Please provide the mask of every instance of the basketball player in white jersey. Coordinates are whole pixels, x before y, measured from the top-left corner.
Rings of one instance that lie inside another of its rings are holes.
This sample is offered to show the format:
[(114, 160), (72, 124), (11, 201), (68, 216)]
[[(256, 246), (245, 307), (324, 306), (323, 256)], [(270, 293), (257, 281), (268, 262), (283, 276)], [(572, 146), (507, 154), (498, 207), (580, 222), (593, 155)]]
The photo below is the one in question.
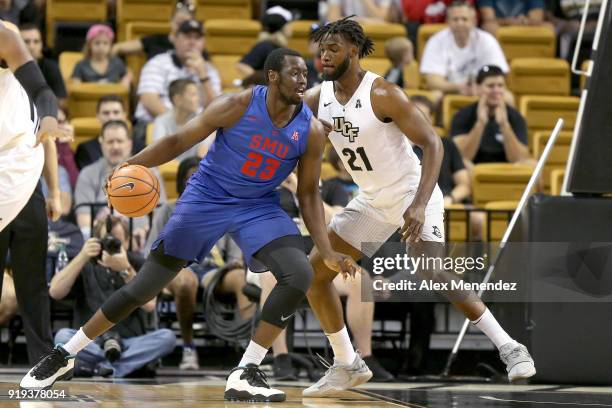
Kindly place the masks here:
[[(359, 59), (372, 53), (374, 43), (365, 35), (361, 26), (353, 20), (347, 18), (319, 27), (310, 38), (320, 46), (324, 83), (306, 93), (305, 101), (326, 126), (332, 143), (359, 189), (359, 195), (330, 221), (329, 238), (335, 250), (350, 255), (358, 261), (364, 254), (371, 257), (382, 244), (361, 245), (363, 243), (383, 243), (398, 229), (418, 255), (422, 250), (435, 256), (442, 253), (444, 243), (443, 196), (437, 184), (443, 153), (442, 143), (425, 117), (410, 101), (402, 89), (361, 68)], [(303, 396), (314, 397), (323, 396), (367, 382), (372, 374), (352, 345), (345, 326), (339, 297), (332, 283), (336, 273), (325, 266), (315, 248), (310, 257), (315, 269), (315, 277), (307, 297), (334, 351), (334, 362), (323, 378), (303, 392)], [(512, 339), (503, 329), (475, 293), (467, 292), (461, 295), (448, 291), (445, 296), (495, 343), (507, 368), (510, 381), (535, 375), (535, 365), (526, 348)], [(410, 142), (422, 146), (423, 160), (419, 163)]]
[[(4, 229), (18, 214), (29, 200), (40, 178), (45, 162), (45, 151), (50, 152), (45, 169), (45, 177), (49, 185), (50, 197), (47, 201), (49, 216), (54, 220), (58, 219), (61, 212), (57, 179), (57, 160), (53, 141), (59, 131), (57, 127), (57, 100), (46, 83), (38, 66), (31, 56), (21, 38), (18, 29), (11, 23), (0, 20), (0, 88), (0, 232)], [(40, 143), (46, 140), (50, 141), (43, 147)]]

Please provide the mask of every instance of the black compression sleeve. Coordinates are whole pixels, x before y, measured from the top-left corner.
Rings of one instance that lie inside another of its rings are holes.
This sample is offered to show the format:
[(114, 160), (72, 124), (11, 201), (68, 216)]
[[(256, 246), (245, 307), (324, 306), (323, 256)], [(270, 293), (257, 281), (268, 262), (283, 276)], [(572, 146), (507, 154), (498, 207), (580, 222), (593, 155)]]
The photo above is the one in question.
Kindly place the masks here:
[(29, 61), (17, 69), (14, 74), (16, 78), (20, 83), (36, 107), (38, 117), (42, 119), (43, 117), (48, 116), (57, 117), (58, 111), (57, 101), (52, 91), (46, 82), (37, 64), (33, 61)]

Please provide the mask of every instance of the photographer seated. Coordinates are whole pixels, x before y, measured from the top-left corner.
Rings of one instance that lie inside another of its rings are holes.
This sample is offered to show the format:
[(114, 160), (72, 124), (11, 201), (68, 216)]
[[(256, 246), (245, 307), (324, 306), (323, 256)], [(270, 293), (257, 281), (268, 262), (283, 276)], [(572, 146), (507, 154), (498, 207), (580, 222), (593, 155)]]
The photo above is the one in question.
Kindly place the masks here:
[[(60, 300), (69, 296), (75, 299), (74, 310), (74, 327), (79, 327), (86, 322), (110, 295), (133, 279), (144, 261), (140, 256), (126, 251), (128, 243), (126, 222), (111, 215), (107, 220), (100, 220), (95, 224), (93, 238), (88, 239), (80, 252), (65, 268), (54, 275), (50, 283), (49, 294), (53, 299)], [(75, 365), (75, 376), (108, 375), (123, 377), (141, 368), (150, 369), (149, 364), (170, 353), (175, 347), (176, 338), (172, 330), (164, 329), (146, 332), (145, 313), (155, 311), (156, 298), (153, 298), (115, 326), (113, 330), (89, 345), (78, 354)], [(63, 328), (58, 331), (55, 337), (55, 343), (65, 343), (76, 333), (77, 329)], [(109, 234), (107, 224), (111, 225)]]
[[(164, 288), (163, 293), (173, 297), (176, 305), (176, 312), (183, 343), (183, 353), (181, 362), (178, 367), (182, 370), (199, 370), (199, 362), (197, 353), (193, 340), (193, 329), (194, 315), (197, 301), (196, 297), (199, 286), (205, 288), (216, 273), (208, 273), (218, 271), (224, 267), (227, 271), (215, 292), (235, 295), (240, 316), (244, 320), (250, 319), (256, 310), (247, 297), (242, 293), (242, 289), (246, 283), (241, 250), (229, 236), (224, 236), (217, 243), (209, 255), (199, 264), (192, 264), (182, 269), (172, 281)], [(145, 253), (149, 252), (153, 243), (170, 217), (175, 207), (175, 202), (167, 202), (155, 212), (150, 233), (145, 248)], [(177, 172), (176, 184), (179, 197), (183, 192), (191, 175), (197, 171), (201, 158), (194, 156), (181, 160)]]

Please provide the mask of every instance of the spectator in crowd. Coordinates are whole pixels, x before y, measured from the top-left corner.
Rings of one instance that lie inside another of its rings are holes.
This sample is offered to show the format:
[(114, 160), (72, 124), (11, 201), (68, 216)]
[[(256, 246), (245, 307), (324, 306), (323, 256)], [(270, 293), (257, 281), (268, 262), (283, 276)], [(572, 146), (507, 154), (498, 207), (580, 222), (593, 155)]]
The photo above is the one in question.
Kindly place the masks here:
[(455, 114), (452, 121), (450, 134), (455, 142), (465, 161), (473, 164), (488, 162), (508, 162), (513, 163), (530, 161), (529, 155), (526, 123), (521, 114), (503, 101), (506, 88), (505, 72), (500, 67), (492, 65), (486, 65), (480, 69), (476, 77), (477, 89), (481, 100), (462, 109)]
[(95, 24), (89, 28), (86, 37), (85, 51), (84, 49), (85, 58), (77, 63), (71, 76), (71, 79), (76, 82), (119, 83), (129, 89), (132, 77), (124, 64), (119, 58), (111, 56), (110, 52), (114, 37), (114, 33), (110, 27), (104, 24)]
[[(356, 345), (374, 376), (374, 381), (392, 381), (393, 377), (378, 361), (373, 355), (371, 341), (374, 312), (374, 302), (361, 302), (362, 287), (372, 287), (370, 276), (366, 273), (356, 274), (355, 280), (344, 280), (339, 274), (334, 281), (334, 285), (339, 294), (347, 297), (347, 323), (354, 336)], [(288, 351), (286, 339), (286, 330), (273, 342), (274, 370), (276, 379), (296, 379)], [(297, 177), (295, 173), (291, 173), (281, 185), (280, 198), (282, 207), (299, 225), (303, 225), (296, 199), (297, 185)], [(330, 221), (332, 217), (349, 203), (349, 194), (336, 184), (335, 188), (323, 188), (322, 195), (326, 222)], [(260, 275), (262, 292), (259, 304), (262, 306), (276, 283), (276, 279), (269, 271)]]
[[(198, 369), (199, 365), (197, 352), (193, 340), (193, 323), (196, 304), (196, 297), (198, 286), (206, 287), (214, 275), (214, 271), (225, 265), (230, 267), (219, 286), (219, 291), (223, 293), (233, 293), (237, 300), (237, 306), (243, 319), (250, 319), (256, 310), (242, 291), (245, 284), (245, 273), (242, 264), (242, 252), (234, 241), (227, 235), (219, 240), (209, 255), (199, 264), (192, 264), (182, 269), (172, 281), (164, 288), (164, 292), (173, 296), (176, 304), (176, 311), (179, 322), (183, 346), (183, 353), (182, 360), (179, 366), (180, 370)], [(163, 205), (155, 214), (145, 250), (148, 254), (153, 243), (167, 222), (175, 208), (175, 202), (170, 202)], [(189, 178), (198, 170), (200, 159), (192, 156), (181, 161), (178, 168), (176, 181), (179, 197), (184, 192)]]
[(34, 0), (0, 0), (0, 20), (8, 21), (18, 26), (25, 24), (31, 24), (40, 25), (41, 19)]
[(138, 39), (129, 40), (113, 44), (111, 51), (111, 55), (125, 56), (145, 52), (148, 61), (157, 55), (174, 49), (174, 41), (177, 35), (178, 29), (183, 22), (193, 19), (194, 17), (192, 9), (182, 2), (177, 2), (172, 14), (170, 21), (170, 32), (167, 34), (155, 34), (144, 36)]
[(54, 59), (46, 58), (43, 54), (43, 42), (41, 33), (39, 27), (31, 23), (20, 25), (20, 34), (33, 58), (35, 59), (46, 81), (54, 93), (61, 107), (66, 108), (67, 104), (67, 93), (64, 81), (57, 63)]
[(511, 26), (528, 25), (535, 26), (544, 24), (544, 0), (478, 0), (477, 3), (480, 14), (482, 28), (492, 34), (495, 35), (499, 26)]
[[(80, 204), (95, 203), (105, 204), (107, 200), (104, 189), (108, 176), (116, 166), (124, 162), (132, 153), (132, 140), (126, 123), (122, 121), (110, 120), (103, 125), (99, 139), (103, 154), (101, 158), (82, 169), (79, 175), (75, 191), (75, 209), (77, 224), (86, 239), (90, 237), (92, 221), (90, 208), (86, 206), (79, 207)], [(141, 250), (144, 246), (148, 224), (147, 216), (134, 219), (134, 229), (135, 244), (132, 248), (137, 251)], [(159, 202), (163, 204), (167, 200), (163, 182), (160, 181), (160, 198)], [(94, 211), (99, 217), (106, 214), (108, 208), (104, 204), (99, 211)], [(160, 178), (158, 172), (154, 170), (155, 175)]]
[(189, 20), (182, 23), (178, 30), (174, 43), (175, 50), (157, 55), (146, 63), (141, 73), (138, 89), (139, 102), (135, 114), (140, 126), (150, 122), (156, 117), (170, 109), (172, 105), (168, 93), (169, 84), (175, 79), (184, 78), (190, 78), (197, 83), (202, 97), (201, 102), (203, 107), (207, 106), (210, 101), (221, 93), (221, 80), (217, 69), (201, 56), (204, 49), (204, 29), (202, 24), (195, 20)]
[[(551, 21), (559, 37), (559, 56), (571, 62), (580, 26), (584, 3), (572, 0), (548, 0), (546, 20)], [(588, 7), (584, 31), (578, 59), (578, 66), (581, 66), (582, 62), (590, 57), (594, 35), (602, 3), (602, 0), (591, 0)]]
[(263, 31), (261, 31), (257, 42), (251, 49), (235, 66), (244, 79), (253, 75), (257, 75), (262, 78), (264, 77), (263, 71), (264, 63), (268, 55), (274, 50), (287, 45), (287, 39), (290, 34), (290, 27), (286, 24), (292, 20), (292, 15), (290, 11), (280, 6), (275, 6), (266, 10), (262, 20)]
[[(172, 81), (169, 86), (168, 94), (173, 106), (172, 109), (156, 117), (154, 121), (153, 134), (153, 142), (162, 138), (175, 133), (184, 125), (195, 116), (200, 109), (200, 96), (197, 83), (191, 79), (187, 78), (183, 78)], [(176, 160), (181, 161), (189, 157), (203, 157), (215, 138), (211, 135), (203, 141), (177, 157)]]
[[(465, 203), (470, 201), (471, 190), (469, 173), (465, 166), (461, 155), (457, 147), (451, 138), (445, 137), (441, 139), (444, 149), (444, 156), (439, 175), (438, 184), (443, 193), (445, 205), (457, 203)], [(410, 98), (413, 103), (432, 121), (434, 112), (434, 104), (426, 97), (421, 95), (417, 95)], [(416, 145), (414, 149), (419, 159), (422, 159), (422, 150)]]
[(391, 20), (390, 12), (391, 12), (393, 0), (328, 0), (327, 3), (328, 6), (326, 20), (332, 22), (348, 16), (354, 15), (359, 21), (366, 22), (385, 22)]
[[(69, 297), (75, 299), (73, 327), (81, 327), (94, 313), (110, 295), (133, 279), (144, 262), (143, 258), (134, 253), (127, 251), (128, 244), (126, 223), (116, 216), (107, 220), (98, 220), (95, 226), (93, 237), (87, 240), (80, 253), (63, 269), (54, 275), (50, 283), (49, 294), (53, 299), (59, 300)], [(155, 297), (120, 322), (99, 341), (90, 344), (78, 354), (75, 364), (75, 375), (88, 376), (96, 374), (123, 377), (156, 361), (173, 350), (176, 340), (174, 333), (168, 329), (161, 329), (148, 332), (144, 313), (154, 312), (156, 305)], [(78, 331), (73, 328), (62, 328), (55, 335), (55, 343), (65, 343)], [(106, 223), (112, 224), (108, 233)], [(108, 244), (113, 241), (113, 245)]]
[[(313, 41), (309, 41), (309, 51), (313, 57), (306, 59), (306, 65), (308, 70), (307, 79), (307, 90), (319, 84), (323, 81), (321, 76), (322, 70), (322, 66), (321, 57), (318, 44)], [(316, 23), (311, 25), (310, 31), (312, 32), (318, 28), (319, 24)]]
[[(127, 122), (127, 117), (122, 98), (117, 95), (110, 94), (102, 96), (97, 103), (96, 115), (101, 127), (107, 122), (113, 120), (117, 120)], [(83, 169), (86, 166), (93, 163), (102, 157), (102, 150), (98, 137), (81, 143), (77, 146), (75, 156), (76, 163), (79, 169)]]
[(455, 2), (450, 5), (447, 11), (447, 22), (449, 27), (435, 34), (427, 41), (420, 65), (420, 69), (430, 90), (438, 90), (445, 94), (453, 94), (474, 95), (473, 79), (480, 68), (485, 65), (497, 65), (505, 74), (509, 69), (505, 57), (497, 40), (490, 34), (476, 27), (476, 13), (473, 7), (467, 3)]
[(351, 176), (345, 168), (341, 159), (334, 148), (330, 148), (327, 153), (326, 157), (326, 161), (331, 164), (333, 168), (336, 172), (336, 176), (325, 180), (323, 183), (323, 189), (322, 194), (324, 197), (325, 191), (325, 185), (334, 186), (340, 186), (348, 194), (349, 200), (357, 196), (358, 192), (358, 186), (353, 180)]
[(403, 88), (407, 87), (406, 77), (404, 79), (404, 69), (414, 61), (413, 46), (411, 41), (405, 37), (395, 37), (385, 42), (385, 51), (386, 57), (391, 61), (392, 66), (384, 76), (386, 80)]
[(68, 175), (71, 187), (74, 188), (78, 177), (79, 171), (75, 161), (75, 157), (71, 147), (71, 143), (74, 139), (74, 127), (69, 122), (65, 110), (61, 108), (58, 111), (58, 127), (63, 130), (62, 136), (56, 140), (56, 147), (59, 165), (64, 168)]

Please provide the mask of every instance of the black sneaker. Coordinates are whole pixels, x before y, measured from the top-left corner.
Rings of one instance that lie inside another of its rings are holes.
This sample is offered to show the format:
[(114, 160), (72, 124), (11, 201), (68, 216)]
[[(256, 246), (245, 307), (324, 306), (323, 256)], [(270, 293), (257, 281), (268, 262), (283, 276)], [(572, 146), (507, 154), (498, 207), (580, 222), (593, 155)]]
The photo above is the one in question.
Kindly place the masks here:
[(281, 354), (274, 357), (273, 370), (275, 380), (280, 381), (295, 381), (298, 379), (296, 373), (296, 369), (293, 367), (291, 355), (284, 353), (286, 354)]
[(394, 376), (384, 368), (376, 358), (372, 355), (362, 358), (368, 367), (369, 367), (373, 374), (371, 381), (378, 382), (390, 382), (395, 380)]
[(56, 381), (67, 380), (72, 379), (75, 355), (71, 355), (60, 345), (56, 345), (54, 349), (46, 356), (39, 361), (23, 378), (20, 383), (20, 389), (50, 389)]
[(224, 398), (228, 401), (268, 402), (281, 402), (285, 401), (286, 397), (285, 393), (280, 390), (271, 388), (267, 383), (267, 376), (254, 364), (247, 364), (247, 367), (237, 367), (231, 370), (227, 380)]

